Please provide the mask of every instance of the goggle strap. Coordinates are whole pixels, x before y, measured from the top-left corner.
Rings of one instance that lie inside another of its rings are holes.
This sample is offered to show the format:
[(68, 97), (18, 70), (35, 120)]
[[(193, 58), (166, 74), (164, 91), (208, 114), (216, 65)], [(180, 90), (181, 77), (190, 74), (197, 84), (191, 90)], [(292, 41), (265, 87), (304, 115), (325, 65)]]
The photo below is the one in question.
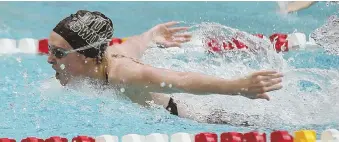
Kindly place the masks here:
[(100, 42), (98, 42), (84, 46), (70, 51), (68, 51), (68, 53), (77, 52), (75, 51), (80, 51), (88, 49), (93, 48), (93, 46), (95, 46), (99, 45), (103, 43), (107, 43), (111, 41), (110, 39), (105, 39), (107, 40), (104, 40)]

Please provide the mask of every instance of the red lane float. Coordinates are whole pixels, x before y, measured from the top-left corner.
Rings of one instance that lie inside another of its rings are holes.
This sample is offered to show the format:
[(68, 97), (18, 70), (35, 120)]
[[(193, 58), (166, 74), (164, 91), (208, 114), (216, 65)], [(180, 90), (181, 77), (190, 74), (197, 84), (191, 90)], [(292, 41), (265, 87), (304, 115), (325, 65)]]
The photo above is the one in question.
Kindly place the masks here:
[(34, 137), (28, 137), (26, 138), (21, 140), (21, 142), (44, 142), (44, 140), (40, 138)]
[(15, 139), (7, 138), (0, 138), (0, 142), (16, 142), (16, 140)]
[[(242, 42), (234, 38), (232, 38), (232, 42), (227, 42), (227, 43), (224, 41), (220, 43), (220, 42), (215, 39), (208, 38), (206, 42), (208, 47), (209, 47), (211, 51), (216, 52), (220, 52), (224, 50), (231, 50), (236, 48), (237, 49), (248, 49), (248, 46), (246, 45)], [(256, 36), (260, 38), (264, 38), (265, 37), (261, 34), (257, 34), (253, 35)], [(235, 47), (233, 46), (234, 44), (235, 46)]]
[[(180, 132), (173, 134), (169, 140), (167, 134), (153, 133), (147, 136), (136, 134), (128, 134), (121, 137), (121, 142), (165, 142), (170, 141), (177, 142), (218, 142), (218, 135), (213, 132), (209, 132), (199, 133), (195, 135), (193, 134)], [(282, 130), (278, 130), (271, 133), (271, 142), (313, 142), (318, 141), (316, 138), (316, 130), (300, 130), (294, 132), (294, 137), (291, 136), (288, 131)], [(220, 135), (220, 142), (266, 142), (266, 133), (260, 133), (257, 131), (252, 131), (247, 133), (233, 132), (225, 132)], [(118, 136), (110, 135), (106, 135), (96, 136), (95, 138), (88, 136), (81, 135), (73, 138), (71, 142), (118, 142), (119, 139)], [(335, 129), (328, 129), (321, 133), (321, 141), (326, 141), (339, 142), (339, 131)], [(21, 142), (67, 142), (67, 139), (62, 137), (57, 136), (53, 136), (44, 140), (40, 138), (34, 137), (28, 137), (21, 140)], [(15, 139), (7, 138), (0, 138), (0, 142), (15, 142)]]
[[(295, 48), (303, 48), (307, 43), (305, 34), (301, 33), (284, 34), (282, 33), (275, 33), (269, 36), (270, 43), (271, 42), (272, 43), (274, 47), (277, 52), (287, 52)], [(219, 41), (216, 39), (212, 38), (208, 38), (204, 43), (208, 48), (208, 50), (213, 52), (220, 53), (224, 51), (235, 49), (248, 49), (249, 47), (242, 42), (235, 38), (232, 38), (231, 41), (226, 42), (224, 41)], [(262, 39), (266, 37), (262, 34), (254, 34), (252, 35)]]
[(226, 133), (222, 133), (220, 137), (221, 141), (220, 139), (220, 142), (242, 142), (243, 140), (242, 141), (243, 134), (238, 132), (228, 132)]
[(266, 134), (264, 133), (260, 134), (259, 132), (255, 131), (253, 132), (245, 133), (243, 136), (243, 141), (250, 142), (266, 142)]
[(286, 131), (275, 131), (271, 133), (271, 142), (293, 142), (293, 137)]
[(95, 139), (91, 137), (85, 136), (76, 136), (78, 137), (74, 137), (72, 140), (72, 142), (95, 142)]
[(38, 54), (48, 54), (49, 50), (48, 45), (48, 39), (42, 39), (38, 41)]
[(61, 137), (57, 136), (52, 136), (54, 137), (51, 137), (45, 140), (45, 142), (68, 142), (68, 139), (66, 138)]
[(204, 133), (200, 133), (196, 135), (195, 136), (195, 142), (218, 142), (218, 135), (216, 133), (212, 133), (206, 132)]
[(288, 36), (287, 34), (278, 33), (271, 35), (269, 38), (271, 42), (274, 46), (277, 52), (285, 52), (289, 51), (287, 38)]

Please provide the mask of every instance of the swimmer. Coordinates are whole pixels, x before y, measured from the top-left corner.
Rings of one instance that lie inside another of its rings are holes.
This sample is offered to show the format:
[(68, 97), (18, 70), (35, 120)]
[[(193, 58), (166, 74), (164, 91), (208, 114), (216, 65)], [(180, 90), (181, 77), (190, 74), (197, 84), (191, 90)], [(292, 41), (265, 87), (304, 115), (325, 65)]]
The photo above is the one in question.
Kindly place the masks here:
[(145, 32), (139, 35), (130, 37), (121, 44), (108, 45), (108, 41), (112, 40), (113, 32), (113, 24), (111, 20), (103, 14), (99, 12), (92, 12), (84, 10), (80, 10), (59, 22), (49, 36), (49, 49), (48, 62), (56, 72), (56, 77), (63, 86), (78, 78), (89, 78), (93, 80), (99, 81), (108, 86), (123, 86), (124, 89), (123, 94), (129, 97), (132, 101), (143, 105), (147, 105), (146, 101), (152, 101), (152, 99), (158, 102), (163, 101), (167, 106), (168, 110), (172, 110), (172, 114), (178, 114), (174, 112), (176, 105), (171, 98), (163, 99), (154, 99), (151, 92), (168, 94), (175, 93), (188, 93), (198, 95), (218, 94), (223, 95), (242, 96), (251, 99), (264, 99), (269, 100), (270, 98), (266, 93), (283, 88), (281, 84), (283, 75), (275, 71), (258, 71), (250, 74), (245, 77), (236, 78), (231, 80), (192, 72), (180, 72), (168, 69), (157, 68), (143, 63), (140, 60), (144, 53), (151, 44), (155, 43), (167, 47), (180, 47), (182, 43), (190, 42), (191, 38), (191, 34), (182, 33), (190, 28), (184, 27), (173, 27), (179, 22), (171, 22), (159, 24)]

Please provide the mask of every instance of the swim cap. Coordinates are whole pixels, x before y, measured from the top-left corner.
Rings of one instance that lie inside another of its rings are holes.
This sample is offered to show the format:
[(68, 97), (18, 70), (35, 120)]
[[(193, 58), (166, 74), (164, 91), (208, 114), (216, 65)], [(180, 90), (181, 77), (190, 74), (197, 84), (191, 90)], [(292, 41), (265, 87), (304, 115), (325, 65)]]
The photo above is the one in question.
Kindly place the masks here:
[[(84, 56), (92, 58), (101, 57), (108, 45), (108, 44), (105, 40), (112, 38), (113, 32), (113, 24), (111, 20), (102, 13), (96, 11), (92, 12), (84, 10), (80, 10), (75, 13), (77, 14), (72, 14), (61, 21), (57, 25), (53, 30), (55, 32), (61, 36), (71, 45), (73, 49), (76, 49), (85, 46), (90, 46), (95, 43), (94, 47), (85, 50), (77, 51), (79, 53), (84, 55)], [(96, 43), (100, 42), (100, 44)]]

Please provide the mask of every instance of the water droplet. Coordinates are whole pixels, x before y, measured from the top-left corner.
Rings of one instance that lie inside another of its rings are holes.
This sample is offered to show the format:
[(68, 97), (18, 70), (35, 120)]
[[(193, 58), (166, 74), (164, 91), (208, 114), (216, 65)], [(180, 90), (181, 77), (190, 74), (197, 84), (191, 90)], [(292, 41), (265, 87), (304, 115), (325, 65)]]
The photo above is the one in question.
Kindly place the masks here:
[(169, 88), (172, 88), (172, 84), (169, 84)]
[(27, 72), (24, 72), (23, 74), (23, 78), (27, 78), (28, 76)]
[(65, 69), (65, 65), (63, 64), (60, 65), (61, 70), (64, 70)]
[(120, 92), (123, 92), (121, 93), (125, 92), (125, 88), (120, 88)]
[(165, 87), (166, 83), (165, 85), (165, 82), (163, 82), (159, 85), (162, 87)]
[(22, 59), (21, 61), (21, 58), (17, 57), (19, 58), (16, 58), (17, 62), (21, 63)]

